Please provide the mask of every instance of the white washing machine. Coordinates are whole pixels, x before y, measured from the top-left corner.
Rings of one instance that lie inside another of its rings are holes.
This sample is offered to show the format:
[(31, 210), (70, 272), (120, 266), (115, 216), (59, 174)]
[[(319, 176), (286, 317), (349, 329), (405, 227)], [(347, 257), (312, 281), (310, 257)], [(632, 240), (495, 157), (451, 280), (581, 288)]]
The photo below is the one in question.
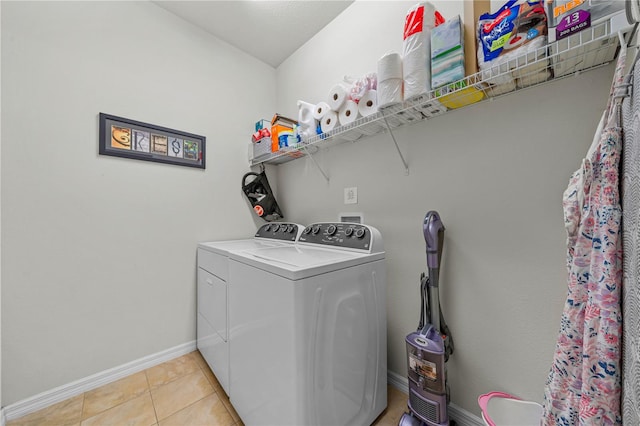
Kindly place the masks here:
[(385, 255), (381, 235), (375, 228), (359, 224), (333, 223), (317, 223), (306, 228), (295, 246), (262, 248), (229, 253), (229, 278), (232, 283), (229, 289), (230, 375), (231, 402), (246, 425), (370, 425), (387, 405), (386, 295)]
[(228, 273), (228, 257), (230, 252), (252, 249), (274, 247), (290, 246), (295, 243), (303, 230), (305, 226), (291, 223), (273, 223), (260, 226), (253, 239), (223, 241), (200, 243), (198, 247), (197, 260), (198, 265), (197, 274), (197, 347), (216, 376), (227, 395), (230, 395), (229, 382), (230, 369), (229, 364), (228, 294), (228, 288), (230, 284)]

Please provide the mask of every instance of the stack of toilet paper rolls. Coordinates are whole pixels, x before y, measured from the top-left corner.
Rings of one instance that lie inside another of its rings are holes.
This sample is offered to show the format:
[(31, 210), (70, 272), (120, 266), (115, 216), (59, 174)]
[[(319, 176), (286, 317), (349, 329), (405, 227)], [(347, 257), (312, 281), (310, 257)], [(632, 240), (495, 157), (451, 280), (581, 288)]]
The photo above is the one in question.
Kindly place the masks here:
[[(339, 126), (344, 126), (352, 123), (359, 118), (358, 104), (350, 98), (351, 85), (342, 82), (333, 86), (329, 92), (326, 103), (322, 102), (317, 105), (322, 105), (323, 109), (326, 105), (324, 112), (320, 118), (320, 125), (322, 133), (330, 132)], [(353, 141), (360, 138), (362, 134), (353, 132), (349, 134), (345, 133), (340, 135), (341, 138)]]
[(402, 57), (397, 53), (388, 53), (379, 59), (377, 64), (378, 72), (377, 99), (378, 109), (383, 108), (398, 104), (403, 101), (403, 66)]
[[(307, 140), (320, 133), (328, 133), (340, 126), (346, 126), (355, 122), (358, 118), (370, 116), (378, 112), (377, 73), (368, 73), (361, 77), (357, 78), (345, 76), (343, 81), (333, 86), (330, 90), (325, 102), (320, 102), (315, 105), (304, 101), (298, 100), (298, 120), (300, 128), (299, 132), (303, 139)], [(353, 141), (365, 134), (372, 135), (384, 129), (380, 124), (371, 122), (358, 126), (357, 130), (344, 132), (339, 135), (340, 138)], [(393, 74), (394, 79), (399, 80), (401, 89), (402, 80), (401, 61), (398, 55), (400, 65)]]

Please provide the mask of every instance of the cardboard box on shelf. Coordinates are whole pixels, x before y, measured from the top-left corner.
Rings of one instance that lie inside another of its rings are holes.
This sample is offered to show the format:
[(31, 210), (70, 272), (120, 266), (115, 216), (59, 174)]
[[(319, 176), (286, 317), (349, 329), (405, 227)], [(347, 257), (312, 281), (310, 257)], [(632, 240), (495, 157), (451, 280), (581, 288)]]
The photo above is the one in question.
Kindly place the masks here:
[(477, 53), (478, 46), (477, 33), (477, 26), (480, 15), (491, 11), (491, 0), (474, 0), (472, 1), (464, 1), (464, 14), (463, 18), (464, 36), (464, 42), (465, 72), (467, 76), (478, 72)]

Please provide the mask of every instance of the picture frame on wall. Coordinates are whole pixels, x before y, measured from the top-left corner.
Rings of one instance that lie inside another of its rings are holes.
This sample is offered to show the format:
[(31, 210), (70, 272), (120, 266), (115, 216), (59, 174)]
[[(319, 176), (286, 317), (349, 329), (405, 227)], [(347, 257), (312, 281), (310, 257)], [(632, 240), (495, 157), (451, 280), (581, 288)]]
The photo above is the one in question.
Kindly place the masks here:
[(206, 149), (206, 137), (186, 132), (137, 121), (104, 113), (99, 113), (99, 154), (104, 155), (192, 167), (205, 169)]

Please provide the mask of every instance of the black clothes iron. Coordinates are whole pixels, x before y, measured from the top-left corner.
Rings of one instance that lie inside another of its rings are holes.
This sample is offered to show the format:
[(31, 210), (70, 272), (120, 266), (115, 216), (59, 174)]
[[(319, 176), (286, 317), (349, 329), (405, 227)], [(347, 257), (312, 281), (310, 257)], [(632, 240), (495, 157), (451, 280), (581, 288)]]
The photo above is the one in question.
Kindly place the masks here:
[(439, 271), (441, 262), (445, 228), (437, 212), (429, 211), (424, 218), (423, 229), (426, 245), (428, 276), (423, 273), (420, 280), (421, 300), (421, 311), (419, 325), (417, 331), (407, 335), (405, 340), (407, 353), (409, 398), (408, 405), (410, 413), (404, 413), (398, 426), (450, 426), (447, 408), (449, 396), (445, 364), (454, 349), (453, 340), (441, 310), (439, 298)]

